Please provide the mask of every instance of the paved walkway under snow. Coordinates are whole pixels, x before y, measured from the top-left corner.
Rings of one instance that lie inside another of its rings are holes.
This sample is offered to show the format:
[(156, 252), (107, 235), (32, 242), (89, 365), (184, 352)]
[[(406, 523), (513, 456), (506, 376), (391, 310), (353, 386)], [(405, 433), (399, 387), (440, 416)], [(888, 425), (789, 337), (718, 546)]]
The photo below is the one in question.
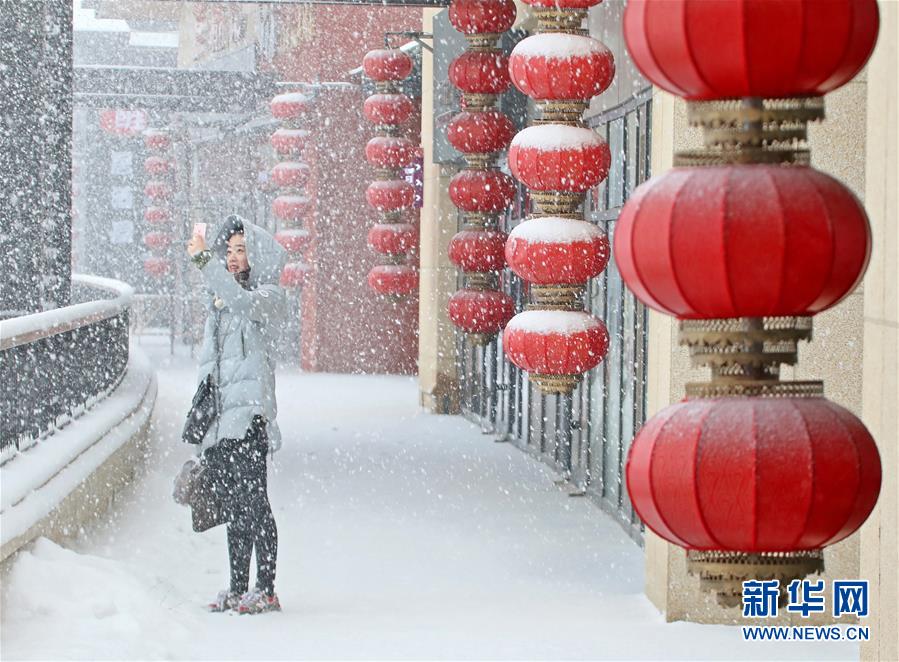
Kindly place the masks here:
[(433, 416), (418, 410), (415, 380), (396, 377), (280, 374), (278, 387), (285, 446), (275, 459), (269, 485), (281, 542), (276, 586), (285, 611), (256, 617), (205, 613), (202, 607), (228, 581), (223, 528), (197, 535), (190, 530), (189, 512), (170, 501), (171, 478), (188, 453), (177, 438), (195, 380), (190, 361), (162, 359), (149, 470), (107, 523), (85, 532), (70, 550), (42, 540), (18, 556), (3, 579), (2, 659), (226, 659), (249, 660), (317, 658), (638, 659), (808, 659), (857, 658), (857, 646), (848, 644), (743, 643), (738, 628), (665, 622), (642, 594), (642, 551), (588, 500), (571, 498), (553, 485), (549, 469), (507, 444), (498, 444), (462, 418)]

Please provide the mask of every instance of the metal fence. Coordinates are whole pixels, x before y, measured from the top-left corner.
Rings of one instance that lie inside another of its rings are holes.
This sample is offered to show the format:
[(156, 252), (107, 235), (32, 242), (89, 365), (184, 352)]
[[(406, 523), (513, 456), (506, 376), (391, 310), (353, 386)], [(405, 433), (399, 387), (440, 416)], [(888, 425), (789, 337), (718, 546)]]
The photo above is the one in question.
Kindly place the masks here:
[[(500, 338), (484, 347), (471, 347), (458, 333), (457, 350), (462, 387), (462, 412), (502, 440), (508, 441), (543, 460), (560, 473), (574, 495), (587, 495), (618, 520), (635, 541), (642, 541), (642, 526), (632, 507), (624, 485), (624, 466), (630, 443), (645, 417), (646, 343), (646, 310), (624, 286), (613, 259), (601, 276), (590, 282), (587, 294), (587, 309), (606, 323), (610, 337), (609, 353), (601, 364), (589, 372), (570, 396), (544, 395), (503, 355)], [(621, 207), (635, 187), (650, 177), (651, 89), (645, 89), (623, 104), (588, 121), (590, 126), (606, 139), (613, 155), (609, 178), (588, 195), (585, 218), (601, 227), (611, 239)], [(526, 285), (507, 270), (502, 275), (503, 289), (515, 299), (517, 311), (523, 310), (527, 300)], [(526, 216), (528, 207), (526, 191), (521, 188), (515, 204), (505, 220), (506, 232)]]
[(63, 308), (7, 320), (2, 323), (0, 334), (0, 460), (5, 461), (79, 416), (116, 388), (124, 375), (129, 357), (129, 311), (132, 289), (118, 281), (76, 276), (73, 280), (73, 299), (82, 302)]

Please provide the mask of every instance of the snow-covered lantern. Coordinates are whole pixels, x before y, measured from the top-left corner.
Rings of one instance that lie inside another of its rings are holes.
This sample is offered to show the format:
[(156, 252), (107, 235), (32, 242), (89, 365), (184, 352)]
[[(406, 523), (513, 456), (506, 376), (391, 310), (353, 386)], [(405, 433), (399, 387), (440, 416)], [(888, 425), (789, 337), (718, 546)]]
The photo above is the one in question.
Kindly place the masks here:
[(280, 278), (280, 282), (281, 286), (290, 289), (298, 288), (303, 286), (307, 279), (309, 271), (309, 266), (301, 262), (288, 262), (282, 271)]
[(368, 283), (373, 291), (392, 300), (401, 300), (417, 292), (419, 287), (419, 272), (413, 265), (403, 264), (381, 264), (373, 267), (368, 274)]
[(582, 115), (591, 99), (611, 85), (615, 70), (612, 52), (598, 41), (582, 33), (581, 24), (588, 8), (600, 0), (528, 0), (536, 9), (540, 33), (521, 40), (510, 55), (509, 69), (512, 84), (535, 100), (542, 117), (533, 125), (519, 132), (511, 141), (508, 160), (512, 175), (528, 188), (536, 209), (531, 218), (515, 228), (507, 241), (505, 254), (513, 271), (530, 283), (530, 309), (514, 317), (504, 332), (504, 352), (546, 393), (572, 393), (581, 375), (603, 360), (608, 346), (608, 334), (602, 321), (583, 310), (587, 280), (600, 274), (609, 260), (609, 242), (601, 231), (583, 219), (583, 204), (587, 191), (606, 179), (611, 162), (610, 148), (593, 130), (582, 125)]
[(161, 279), (168, 275), (172, 269), (172, 264), (170, 260), (162, 257), (151, 257), (145, 259), (143, 264), (145, 272), (156, 279)]
[(412, 163), (418, 153), (418, 147), (406, 138), (400, 136), (400, 125), (408, 119), (413, 110), (412, 100), (400, 92), (399, 83), (411, 74), (414, 62), (406, 53), (395, 49), (376, 49), (366, 54), (363, 60), (363, 68), (367, 76), (375, 82), (377, 92), (366, 99), (363, 110), (365, 117), (376, 126), (377, 135), (369, 140), (365, 148), (366, 159), (376, 170), (377, 180), (371, 183), (366, 190), (366, 199), (369, 205), (381, 213), (381, 221), (370, 230), (368, 238), (370, 247), (379, 254), (382, 263), (370, 272), (368, 280), (370, 288), (378, 294), (393, 298), (407, 296), (417, 291), (418, 279), (417, 268), (407, 263), (408, 255), (418, 247), (418, 231), (403, 219), (403, 212), (412, 207), (414, 202), (414, 188), (402, 178), (402, 169)]
[(172, 237), (170, 234), (161, 232), (151, 232), (144, 235), (144, 244), (152, 251), (158, 253), (165, 252), (172, 243)]
[(454, 236), (449, 247), (449, 259), (464, 273), (464, 287), (450, 298), (447, 309), (448, 316), (470, 343), (480, 345), (490, 342), (514, 314), (514, 301), (499, 289), (499, 273), (504, 267), (503, 245), (506, 235), (496, 229), (500, 217), (512, 202), (515, 192), (514, 181), (495, 166), (495, 159), (508, 145), (514, 133), (514, 125), (509, 117), (494, 108), (499, 95), (509, 88), (508, 59), (495, 45), (500, 35), (511, 27), (516, 17), (515, 3), (510, 0), (452, 0), (449, 10), (450, 23), (466, 37), (467, 49), (450, 63), (448, 74), (450, 81), (462, 94), (462, 111), (452, 118), (447, 128), (447, 138), (451, 145), (463, 154), (468, 167), (452, 177), (449, 187), (449, 199), (462, 213), (465, 221), (463, 230)]

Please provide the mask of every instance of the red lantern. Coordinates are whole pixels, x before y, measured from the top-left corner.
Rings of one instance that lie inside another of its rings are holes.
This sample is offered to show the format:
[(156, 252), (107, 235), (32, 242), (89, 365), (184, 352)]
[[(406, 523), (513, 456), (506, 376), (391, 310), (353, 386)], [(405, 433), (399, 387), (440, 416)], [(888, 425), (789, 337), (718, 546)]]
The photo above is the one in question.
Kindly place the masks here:
[(611, 161), (611, 154), (608, 146), (592, 129), (554, 124), (546, 124), (528, 127), (517, 134), (513, 139), (509, 149), (508, 162), (513, 175), (530, 189), (541, 191), (563, 191), (582, 192), (591, 188), (607, 177)]
[(369, 205), (379, 211), (398, 211), (412, 207), (414, 200), (414, 189), (412, 185), (402, 180), (388, 180), (371, 182), (366, 191), (366, 198)]
[(454, 206), (466, 212), (496, 212), (506, 209), (513, 199), (515, 192), (515, 184), (511, 177), (497, 170), (463, 170), (455, 175), (450, 181), (449, 190), (449, 196)]
[(303, 286), (306, 281), (309, 269), (308, 265), (300, 262), (288, 262), (285, 266), (281, 273), (280, 280), (280, 286), (287, 288), (297, 288)]
[(569, 34), (547, 33), (528, 37), (517, 44), (509, 59), (509, 71), (512, 82), (521, 92), (536, 100), (586, 100), (603, 92), (611, 84), (615, 71), (614, 58), (610, 50), (597, 40), (585, 36)]
[(419, 273), (412, 265), (379, 265), (372, 268), (368, 276), (369, 286), (376, 292), (383, 295), (400, 296), (408, 295), (417, 291), (419, 286)]
[(146, 147), (151, 150), (158, 151), (163, 151), (168, 150), (171, 146), (171, 139), (168, 133), (157, 129), (148, 129), (143, 132), (144, 142)]
[(515, 22), (516, 14), (515, 3), (511, 0), (453, 0), (449, 7), (449, 18), (450, 22), (456, 30), (466, 35), (483, 34), (498, 34), (509, 30)]
[(366, 159), (374, 166), (387, 169), (398, 169), (410, 164), (416, 155), (416, 146), (409, 140), (405, 138), (388, 136), (377, 136), (368, 141), (365, 150)]
[(502, 270), (505, 265), (504, 249), (507, 238), (506, 234), (497, 230), (489, 229), (484, 231), (478, 230), (463, 230), (454, 235), (449, 245), (448, 254), (451, 262), (463, 271), (484, 273)]
[(791, 2), (768, 2), (764, 0), (735, 0), (727, 2), (709, 2), (705, 0), (634, 0), (628, 2), (624, 17), (624, 35), (633, 61), (645, 76), (658, 86), (674, 94), (693, 100), (750, 97), (772, 98), (783, 97), (820, 96), (845, 84), (861, 70), (873, 50), (879, 27), (877, 0), (836, 0), (828, 2), (825, 9), (815, 0), (798, 0)]
[(448, 75), (452, 84), (465, 93), (476, 94), (500, 94), (508, 89), (511, 83), (508, 70), (508, 58), (499, 51), (466, 51), (450, 63)]
[(604, 357), (608, 349), (609, 335), (602, 321), (584, 312), (545, 310), (530, 310), (517, 314), (506, 326), (503, 333), (503, 348), (508, 358), (522, 370), (539, 375), (575, 375), (583, 373), (597, 365)]
[(418, 247), (418, 232), (413, 225), (405, 223), (395, 224), (376, 224), (368, 231), (368, 245), (377, 252), (383, 254), (406, 254)]
[(270, 103), (271, 113), (274, 118), (282, 120), (289, 120), (298, 118), (307, 112), (309, 107), (309, 100), (307, 96), (298, 92), (291, 92), (278, 95), (274, 97)]
[(447, 137), (452, 146), (459, 151), (465, 153), (491, 153), (505, 149), (509, 144), (515, 132), (514, 125), (511, 119), (503, 113), (498, 111), (469, 112), (464, 111), (453, 117), (448, 126)]
[(413, 104), (411, 99), (403, 94), (373, 94), (364, 101), (363, 111), (365, 116), (371, 123), (380, 124), (399, 125), (407, 120), (413, 111)]
[(147, 182), (144, 188), (144, 192), (147, 197), (156, 200), (169, 200), (172, 196), (172, 190), (170, 186), (164, 182), (153, 180)]
[(162, 250), (166, 248), (171, 244), (172, 238), (170, 234), (158, 232), (152, 232), (144, 235), (144, 242), (147, 247), (153, 250)]
[(297, 156), (302, 153), (308, 141), (310, 134), (309, 130), (299, 129), (280, 128), (272, 134), (270, 141), (272, 146), (279, 155), (286, 156)]
[(403, 80), (411, 74), (413, 67), (413, 62), (410, 56), (397, 49), (377, 49), (368, 52), (363, 59), (363, 68), (366, 75), (373, 80), (382, 82)]
[(157, 176), (167, 174), (172, 169), (172, 165), (170, 161), (164, 158), (157, 156), (151, 156), (144, 160), (144, 168), (146, 173)]
[(283, 195), (278, 197), (273, 201), (272, 210), (276, 218), (285, 221), (299, 221), (304, 219), (311, 208), (311, 200), (307, 196), (291, 195)]
[(495, 334), (502, 330), (515, 313), (514, 302), (511, 297), (501, 292), (493, 290), (474, 290), (464, 289), (454, 293), (449, 299), (447, 312), (450, 319), (455, 326), (468, 333), (487, 334)]
[(146, 273), (155, 278), (159, 279), (167, 275), (171, 270), (171, 262), (167, 259), (159, 257), (151, 257), (144, 260), (144, 269)]
[(871, 250), (870, 230), (864, 209), (852, 193), (836, 179), (807, 167), (788, 167), (768, 165), (732, 165), (697, 169), (675, 168), (641, 185), (628, 200), (618, 220), (615, 239), (616, 259), (621, 275), (632, 291), (648, 306), (683, 319), (812, 315), (833, 306), (854, 289), (864, 273)]
[(157, 224), (168, 223), (171, 219), (171, 214), (168, 208), (152, 206), (146, 208), (144, 211), (144, 217), (145, 221), (151, 224)]
[(876, 445), (862, 422), (845, 409), (822, 398), (732, 398), (690, 400), (670, 406), (649, 420), (636, 436), (630, 450), (626, 470), (628, 491), (641, 520), (662, 538), (689, 549), (738, 551), (748, 553), (817, 549), (844, 539), (859, 527), (874, 507), (880, 489), (881, 467)]
[(610, 255), (609, 243), (604, 233), (591, 223), (581, 220), (551, 217), (543, 217), (525, 221), (513, 229), (505, 246), (505, 258), (513, 272), (525, 280), (537, 284), (572, 284), (583, 283), (601, 273), (607, 265)]
[(299, 162), (283, 162), (276, 165), (271, 172), (271, 179), (276, 187), (299, 189), (305, 185), (310, 175), (311, 171), (307, 164)]
[(282, 229), (275, 234), (276, 241), (286, 250), (290, 253), (301, 253), (309, 244), (311, 240), (311, 235), (307, 230), (301, 229)]

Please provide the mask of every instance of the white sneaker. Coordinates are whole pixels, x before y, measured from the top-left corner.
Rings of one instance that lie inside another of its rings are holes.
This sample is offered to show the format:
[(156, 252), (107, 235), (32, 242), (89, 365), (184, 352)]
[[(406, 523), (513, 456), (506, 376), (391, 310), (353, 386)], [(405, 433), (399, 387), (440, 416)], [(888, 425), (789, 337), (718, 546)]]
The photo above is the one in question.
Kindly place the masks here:
[(241, 597), (237, 610), (239, 614), (257, 614), (272, 611), (281, 611), (281, 606), (277, 594), (268, 595), (258, 588), (253, 588)]
[(207, 605), (209, 612), (223, 612), (237, 610), (240, 603), (241, 597), (237, 592), (233, 592), (229, 590), (221, 590), (218, 594), (213, 602), (211, 602)]

